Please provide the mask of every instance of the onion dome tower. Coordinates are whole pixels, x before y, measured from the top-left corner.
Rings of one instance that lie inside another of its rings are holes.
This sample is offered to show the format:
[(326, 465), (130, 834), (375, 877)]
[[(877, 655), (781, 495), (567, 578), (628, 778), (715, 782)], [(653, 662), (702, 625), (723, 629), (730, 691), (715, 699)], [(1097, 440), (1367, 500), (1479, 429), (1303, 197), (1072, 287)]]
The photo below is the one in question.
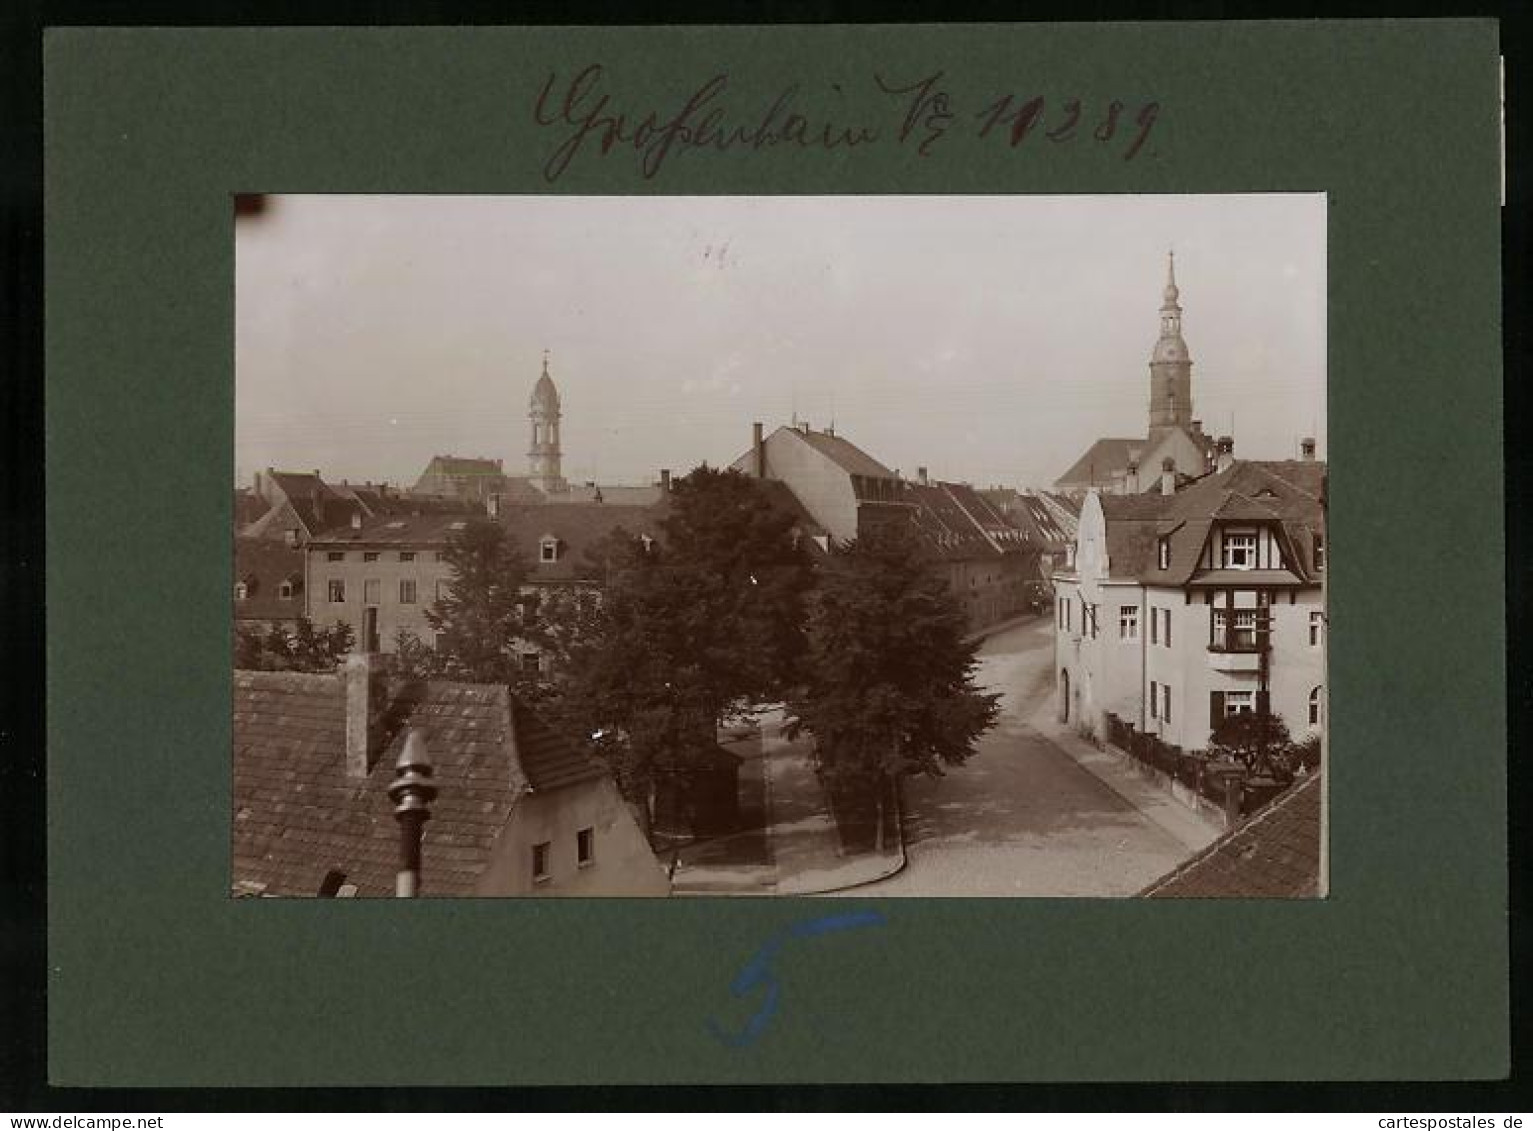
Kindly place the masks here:
[(1151, 435), (1171, 427), (1188, 427), (1192, 422), (1191, 374), (1192, 364), (1187, 346), (1182, 336), (1179, 293), (1174, 274), (1174, 250), (1168, 255), (1168, 275), (1160, 311), (1161, 323), (1159, 340), (1155, 344), (1150, 362), (1151, 386), (1149, 421)]
[(528, 415), (531, 429), (531, 440), (529, 452), (529, 477), (534, 485), (547, 494), (556, 494), (568, 489), (561, 473), (560, 426), (561, 411), (559, 394), (548, 370), (548, 352), (544, 350), (542, 374), (535, 385), (530, 398)]

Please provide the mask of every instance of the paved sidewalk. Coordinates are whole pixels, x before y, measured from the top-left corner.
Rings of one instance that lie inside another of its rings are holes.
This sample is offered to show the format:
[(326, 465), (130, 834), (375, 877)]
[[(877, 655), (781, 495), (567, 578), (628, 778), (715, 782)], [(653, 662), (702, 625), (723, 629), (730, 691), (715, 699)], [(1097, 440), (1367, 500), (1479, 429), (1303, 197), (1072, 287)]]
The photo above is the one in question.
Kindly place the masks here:
[(1169, 796), (1164, 790), (1141, 776), (1124, 758), (1101, 748), (1055, 718), (1053, 700), (1049, 697), (1029, 716), (1028, 723), (1078, 764), (1180, 843), (1193, 851), (1200, 850), (1223, 833), (1223, 828)]
[(755, 751), (764, 792), (764, 824), (769, 862), (749, 863), (729, 851), (731, 840), (752, 835), (748, 830), (728, 839), (683, 849), (682, 862), (673, 879), (673, 892), (678, 895), (808, 895), (846, 889), (883, 879), (899, 871), (905, 861), (897, 814), (890, 820), (886, 852), (845, 855), (821, 785), (813, 767), (808, 740), (790, 741), (781, 734), (781, 711), (760, 716), (761, 732)]

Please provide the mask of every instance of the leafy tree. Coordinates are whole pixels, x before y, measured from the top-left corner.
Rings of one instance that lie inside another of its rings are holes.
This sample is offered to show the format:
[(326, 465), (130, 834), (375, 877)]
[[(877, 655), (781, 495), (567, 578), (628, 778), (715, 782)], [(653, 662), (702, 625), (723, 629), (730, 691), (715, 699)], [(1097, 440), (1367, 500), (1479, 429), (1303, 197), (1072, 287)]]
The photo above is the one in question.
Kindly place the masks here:
[(1238, 762), (1250, 773), (1271, 774), (1277, 767), (1274, 760), (1282, 758), (1292, 745), (1288, 728), (1280, 716), (1271, 713), (1241, 712), (1222, 718), (1212, 731), (1209, 742), (1209, 754)]
[(267, 657), (266, 664), (276, 670), (284, 670), (292, 666), (293, 654), (293, 646), (287, 633), (279, 625), (272, 625), (265, 638), (263, 650)]
[(978, 738), (995, 723), (999, 696), (975, 688), (976, 645), (966, 640), (967, 626), (963, 610), (941, 579), (931, 571), (915, 531), (906, 524), (888, 524), (835, 549), (823, 569), (812, 616), (806, 684), (790, 700), (792, 735), (806, 730), (814, 736), (818, 766), (833, 788), (860, 791), (877, 798), (877, 845), (882, 850), (891, 782), (905, 775), (941, 776), (945, 768), (967, 760)]
[(516, 684), (522, 681), (517, 642), (538, 643), (537, 597), (526, 589), (527, 565), (502, 525), (490, 521), (472, 522), (453, 537), (444, 553), (451, 572), (446, 594), (425, 613), (428, 622), (439, 635), (438, 646), (444, 675), (478, 682)]
[(564, 647), (569, 666), (560, 711), (586, 734), (611, 767), (626, 796), (647, 806), (650, 790), (658, 779), (686, 773), (712, 757), (718, 726), (745, 702), (783, 695), (806, 648), (803, 632), (804, 598), (812, 579), (807, 560), (795, 541), (792, 517), (774, 508), (755, 482), (737, 473), (714, 471), (704, 466), (672, 484), (671, 507), (658, 542), (617, 533), (600, 548), (605, 585), (599, 604)]
[(264, 661), (263, 637), (259, 630), (245, 627), (237, 627), (235, 643), (235, 668), (240, 669), (260, 669)]
[(442, 666), (441, 658), (437, 652), (407, 629), (401, 628), (396, 631), (394, 638), (394, 649), (391, 659), (391, 668), (394, 675), (405, 680), (427, 679), (440, 674)]

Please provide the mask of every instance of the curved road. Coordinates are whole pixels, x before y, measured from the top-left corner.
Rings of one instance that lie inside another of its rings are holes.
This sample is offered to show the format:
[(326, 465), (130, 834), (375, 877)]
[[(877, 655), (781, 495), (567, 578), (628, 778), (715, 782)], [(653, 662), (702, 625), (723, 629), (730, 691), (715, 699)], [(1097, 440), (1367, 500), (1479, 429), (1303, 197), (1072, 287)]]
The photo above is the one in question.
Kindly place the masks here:
[(838, 893), (849, 896), (1130, 896), (1189, 856), (1192, 852), (1063, 752), (1028, 720), (1046, 708), (1052, 693), (1052, 623), (1045, 617), (1004, 629), (982, 643), (976, 683), (1002, 694), (1000, 717), (970, 760), (940, 779), (909, 779), (904, 790), (907, 867), (890, 879)]

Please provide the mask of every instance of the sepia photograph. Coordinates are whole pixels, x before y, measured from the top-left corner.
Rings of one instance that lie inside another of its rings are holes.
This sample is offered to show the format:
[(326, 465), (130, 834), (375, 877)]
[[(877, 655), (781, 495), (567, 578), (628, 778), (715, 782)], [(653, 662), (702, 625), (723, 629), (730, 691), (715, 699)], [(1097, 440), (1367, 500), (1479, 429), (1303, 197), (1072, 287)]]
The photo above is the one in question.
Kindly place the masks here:
[(1304, 899), (1326, 896), (1327, 202), (1324, 194), (1227, 195), (545, 196), (239, 195), (235, 208), (230, 889), (232, 897), (1003, 897)]

